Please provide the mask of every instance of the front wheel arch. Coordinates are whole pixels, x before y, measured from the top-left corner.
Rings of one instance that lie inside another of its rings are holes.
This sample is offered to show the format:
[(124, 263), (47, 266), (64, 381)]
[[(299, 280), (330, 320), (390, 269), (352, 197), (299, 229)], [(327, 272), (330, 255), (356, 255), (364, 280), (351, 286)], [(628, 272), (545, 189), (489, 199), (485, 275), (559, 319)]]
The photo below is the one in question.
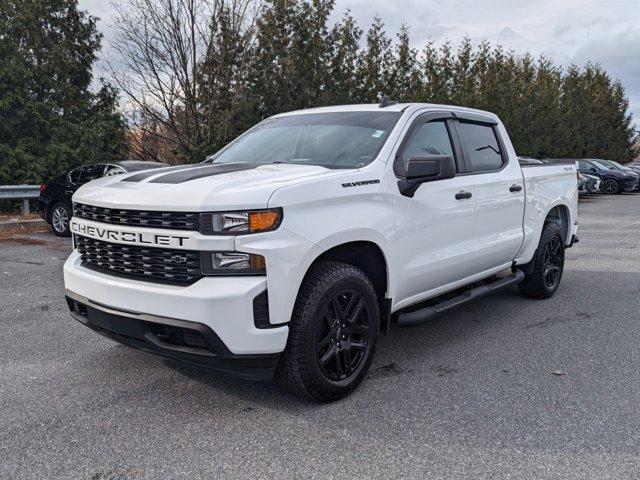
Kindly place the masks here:
[(338, 262), (356, 267), (365, 274), (373, 285), (378, 299), (380, 315), (380, 327), (382, 332), (387, 332), (390, 326), (390, 300), (388, 300), (390, 280), (389, 275), (389, 266), (383, 250), (376, 243), (369, 241), (352, 241), (332, 247), (315, 258), (306, 271), (304, 278), (313, 270), (314, 266), (322, 262)]

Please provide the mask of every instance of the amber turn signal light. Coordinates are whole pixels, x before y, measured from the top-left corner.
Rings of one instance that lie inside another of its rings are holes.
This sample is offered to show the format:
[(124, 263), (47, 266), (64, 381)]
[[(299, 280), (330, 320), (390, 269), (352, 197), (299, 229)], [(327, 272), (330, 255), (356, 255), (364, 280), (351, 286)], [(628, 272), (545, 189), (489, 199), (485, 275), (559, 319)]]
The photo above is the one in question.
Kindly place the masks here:
[(262, 211), (249, 212), (249, 232), (258, 232), (271, 230), (276, 228), (280, 220), (280, 215), (278, 210), (266, 210)]

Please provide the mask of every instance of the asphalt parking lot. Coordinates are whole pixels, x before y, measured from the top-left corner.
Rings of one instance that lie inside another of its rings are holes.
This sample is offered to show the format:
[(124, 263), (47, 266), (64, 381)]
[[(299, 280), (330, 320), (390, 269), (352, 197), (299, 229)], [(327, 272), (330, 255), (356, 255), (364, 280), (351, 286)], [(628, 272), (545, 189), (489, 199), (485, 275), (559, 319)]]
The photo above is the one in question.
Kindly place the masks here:
[(0, 243), (0, 478), (78, 478), (95, 479), (182, 478), (511, 478), (515, 479), (548, 478), (622, 479), (640, 477), (640, 307), (640, 195), (623, 195), (583, 199), (580, 205), (581, 242), (568, 252), (564, 280), (556, 297), (545, 301), (525, 300), (513, 289), (441, 316), (430, 324), (406, 330), (396, 329), (381, 339), (370, 377), (350, 398), (328, 405), (312, 404), (290, 396), (269, 383), (249, 383), (175, 366), (169, 362), (111, 343), (70, 318), (63, 296), (61, 266), (70, 249), (69, 242), (45, 233), (30, 235), (25, 241)]

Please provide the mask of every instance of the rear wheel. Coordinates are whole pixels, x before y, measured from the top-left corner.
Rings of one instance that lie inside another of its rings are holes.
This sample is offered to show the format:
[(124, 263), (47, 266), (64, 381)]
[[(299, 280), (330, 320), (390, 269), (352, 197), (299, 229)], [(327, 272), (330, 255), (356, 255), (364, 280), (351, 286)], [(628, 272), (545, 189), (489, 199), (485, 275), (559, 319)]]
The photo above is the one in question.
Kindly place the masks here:
[(532, 267), (531, 273), (525, 275), (525, 279), (518, 285), (520, 292), (527, 297), (542, 299), (551, 297), (556, 291), (560, 283), (563, 271), (565, 255), (565, 250), (563, 233), (561, 225), (556, 222), (549, 222), (544, 226), (539, 245), (530, 264), (524, 267)]
[(322, 262), (312, 268), (303, 282), (289, 327), (289, 335), (287, 345), (276, 371), (276, 380), (291, 392), (322, 402), (328, 402), (344, 397), (353, 391), (366, 375), (373, 358), (379, 325), (379, 314), (376, 294), (370, 281), (362, 271), (350, 265), (334, 262)]
[(50, 215), (50, 222), (52, 230), (56, 235), (63, 237), (70, 237), (70, 230), (69, 223), (72, 215), (69, 208), (64, 203), (56, 203), (53, 208)]
[(618, 181), (614, 179), (606, 179), (603, 183), (603, 189), (604, 193), (611, 194), (616, 194), (620, 193), (620, 185)]

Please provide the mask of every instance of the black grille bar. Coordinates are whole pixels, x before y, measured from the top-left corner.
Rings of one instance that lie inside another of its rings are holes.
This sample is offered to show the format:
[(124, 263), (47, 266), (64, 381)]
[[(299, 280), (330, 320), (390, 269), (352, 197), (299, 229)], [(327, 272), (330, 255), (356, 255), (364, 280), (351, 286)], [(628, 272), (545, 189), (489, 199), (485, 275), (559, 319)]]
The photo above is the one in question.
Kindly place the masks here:
[(193, 251), (144, 247), (105, 242), (75, 234), (75, 243), (83, 262), (94, 268), (107, 272), (115, 273), (127, 277), (157, 281), (175, 284), (190, 284), (201, 278), (200, 253)]
[(145, 227), (195, 231), (199, 231), (199, 213), (126, 210), (111, 208), (98, 207), (79, 203), (74, 203), (73, 208), (74, 212), (74, 216), (103, 223), (122, 225)]

